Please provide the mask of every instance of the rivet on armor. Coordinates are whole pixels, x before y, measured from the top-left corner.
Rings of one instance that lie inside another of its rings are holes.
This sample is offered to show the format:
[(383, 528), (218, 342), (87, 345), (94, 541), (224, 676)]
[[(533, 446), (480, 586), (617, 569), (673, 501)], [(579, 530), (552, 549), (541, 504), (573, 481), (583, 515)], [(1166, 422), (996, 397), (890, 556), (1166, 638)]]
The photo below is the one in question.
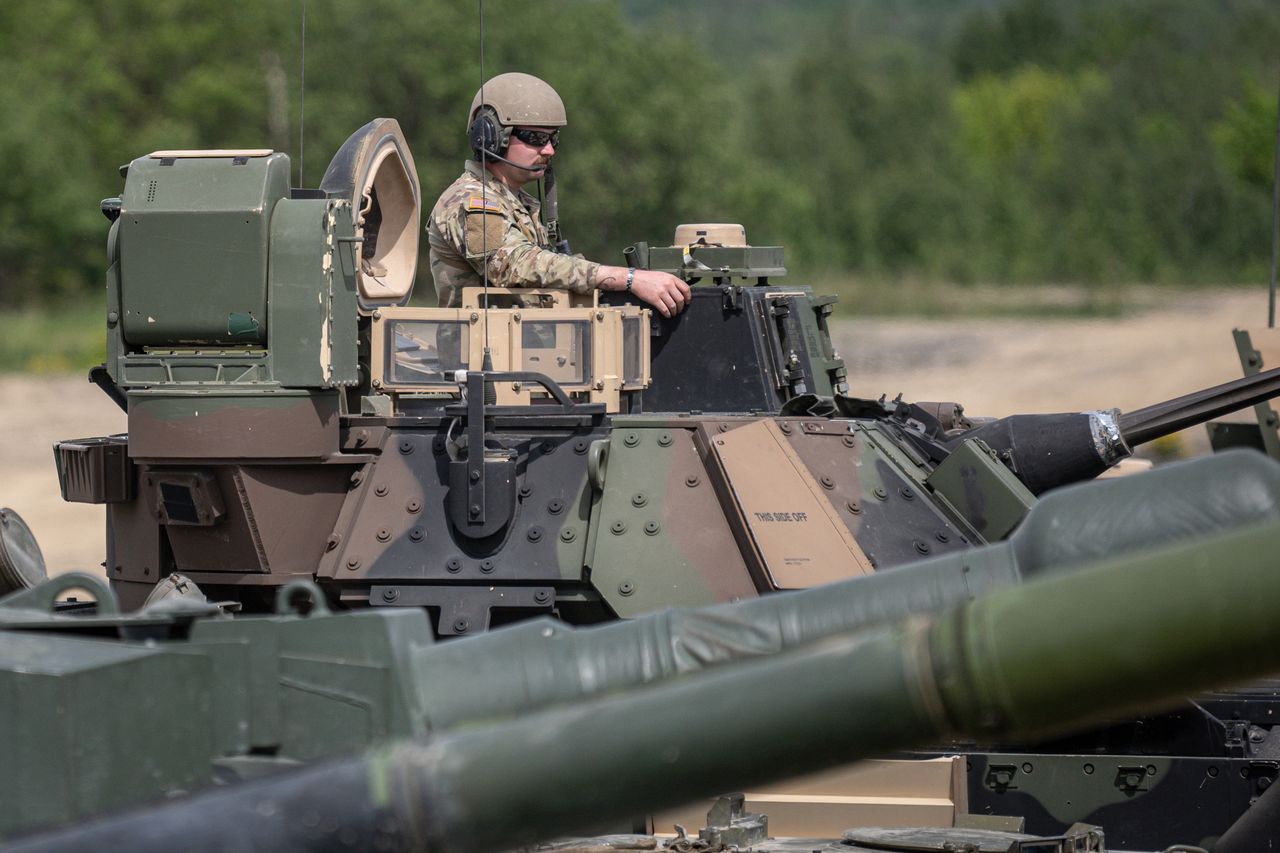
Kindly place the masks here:
[(643, 492), (638, 492), (632, 496), (631, 503), (638, 508), (645, 506), (647, 503), (647, 497)]
[(399, 598), (399, 591), (395, 589), (384, 589), (382, 595), (383, 599), (388, 602), (393, 602)]
[(624, 596), (629, 596), (634, 593), (635, 588), (633, 583), (627, 581), (621, 583), (618, 588), (620, 594)]
[(528, 486), (521, 486), (518, 491), (519, 497), (523, 500), (528, 498), (532, 493), (532, 488)]
[(355, 571), (359, 569), (361, 565), (361, 560), (353, 558), (346, 561), (346, 568), (351, 571)]
[(450, 558), (446, 563), (446, 570), (451, 573), (456, 573), (460, 571), (463, 566), (459, 558)]
[(377, 531), (376, 536), (377, 540), (385, 543), (390, 539), (391, 533), (389, 529), (385, 528), (382, 528)]
[(464, 618), (456, 619), (453, 625), (454, 631), (459, 634), (468, 633), (470, 626), (469, 620)]
[(476, 469), (472, 469), (469, 473), (469, 477), (470, 481), (474, 483), (479, 481), (481, 477), (480, 471)]
[(700, 478), (695, 475), (691, 475), (685, 479), (686, 486), (691, 487), (697, 487), (700, 483)]
[(660, 530), (660, 525), (655, 521), (650, 521), (645, 524), (644, 530), (647, 535), (656, 535)]
[(419, 527), (415, 527), (410, 530), (409, 535), (410, 540), (415, 543), (421, 542), (424, 538), (424, 531)]
[(558, 499), (554, 499), (548, 502), (547, 507), (548, 512), (553, 515), (557, 515), (563, 511), (564, 505), (562, 501)]
[(856, 446), (857, 442), (855, 438), (851, 435), (846, 435), (841, 439), (845, 446), (852, 448)]
[(389, 491), (389, 487), (384, 483), (378, 485), (375, 489), (375, 494), (380, 497), (386, 496)]
[(419, 512), (421, 508), (421, 502), (417, 499), (410, 499), (406, 504), (406, 510), (408, 513), (415, 514)]
[(491, 559), (486, 559), (480, 562), (480, 571), (487, 574), (493, 572), (495, 568), (495, 562)]
[(534, 594), (534, 600), (538, 603), (545, 603), (549, 600), (550, 596), (549, 592), (546, 590), (536, 590)]
[(825, 475), (821, 477), (820, 481), (823, 487), (829, 490), (834, 489), (835, 483), (833, 479), (829, 476)]
[(626, 532), (627, 526), (625, 522), (621, 520), (614, 521), (610, 528), (611, 532), (615, 535), (620, 535)]
[(527, 532), (526, 537), (530, 542), (535, 543), (541, 540), (543, 534), (540, 528), (535, 526), (530, 528)]
[(899, 492), (902, 497), (907, 500), (914, 500), (916, 494), (909, 488), (904, 486), (899, 489)]
[(478, 518), (481, 513), (481, 508), (479, 504), (474, 504), (470, 506), (469, 511), (470, 516), (474, 518)]
[(639, 437), (637, 433), (632, 432), (626, 434), (624, 438), (624, 444), (628, 447), (636, 447), (639, 442)]
[(576, 454), (585, 454), (589, 448), (589, 443), (585, 440), (580, 439), (574, 442), (573, 448)]
[(406, 439), (399, 442), (399, 449), (401, 453), (406, 455), (411, 454), (414, 450), (414, 446), (412, 441)]
[(718, 431), (725, 434), (729, 429), (729, 425), (726, 423), (720, 423), (717, 427)]
[(849, 500), (846, 504), (847, 509), (853, 514), (860, 514), (862, 510), (859, 504), (853, 500)]
[(576, 532), (571, 528), (566, 528), (560, 532), (560, 538), (562, 541), (567, 543), (572, 542), (576, 539)]
[(663, 447), (669, 447), (673, 443), (673, 439), (670, 433), (661, 433), (658, 438), (658, 444)]
[(873, 495), (879, 499), (883, 501), (888, 499), (888, 494), (886, 490), (882, 487), (878, 487), (874, 489)]
[(928, 543), (917, 539), (918, 540), (913, 540), (912, 545), (917, 552), (921, 554), (930, 554), (931, 548)]
[(792, 431), (790, 424), (786, 422), (779, 423), (779, 429), (783, 434), (790, 435)]
[(540, 449), (543, 453), (548, 455), (554, 453), (555, 449), (555, 445), (551, 442), (545, 441), (541, 443)]
[(949, 535), (944, 531), (937, 531), (935, 534), (935, 538), (941, 543), (948, 543), (950, 539)]

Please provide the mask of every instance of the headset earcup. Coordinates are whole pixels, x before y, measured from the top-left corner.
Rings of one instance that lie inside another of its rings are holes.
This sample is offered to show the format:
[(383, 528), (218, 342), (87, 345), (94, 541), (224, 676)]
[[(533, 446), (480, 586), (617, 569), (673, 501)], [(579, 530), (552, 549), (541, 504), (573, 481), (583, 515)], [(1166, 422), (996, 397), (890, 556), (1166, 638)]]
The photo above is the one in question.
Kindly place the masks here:
[(483, 107), (477, 110), (474, 120), (468, 130), (468, 137), (471, 148), (474, 152), (486, 151), (499, 156), (504, 156), (510, 139), (508, 129), (500, 125), (495, 112), (490, 107)]

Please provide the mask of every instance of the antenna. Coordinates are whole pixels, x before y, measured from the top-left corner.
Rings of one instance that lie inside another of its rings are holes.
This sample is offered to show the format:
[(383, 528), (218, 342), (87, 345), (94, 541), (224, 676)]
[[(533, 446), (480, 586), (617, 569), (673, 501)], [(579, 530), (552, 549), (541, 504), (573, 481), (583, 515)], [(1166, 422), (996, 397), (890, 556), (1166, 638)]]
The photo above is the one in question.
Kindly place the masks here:
[(298, 188), (305, 186), (303, 179), (304, 153), (305, 104), (305, 51), (306, 29), (305, 15), (306, 9), (306, 0), (301, 0), (300, 68), (299, 123), (298, 181)]
[(1275, 163), (1273, 171), (1273, 210), (1269, 299), (1268, 328), (1276, 328), (1277, 268), (1280, 263), (1280, 87), (1278, 87), (1277, 104), (1277, 127), (1275, 151)]
[[(488, 227), (482, 229), (482, 255), (481, 259), (483, 308), (483, 336), (484, 340), (483, 351), (482, 370), (488, 371), (492, 370), (489, 331), (488, 257), (487, 244)], [(482, 109), (485, 104), (484, 92), (485, 76), (484, 49), (484, 0), (478, 0), (479, 34), (480, 105)], [(482, 206), (487, 211), (487, 186), (488, 182), (487, 161), (487, 145), (481, 143), (480, 149), (482, 196)]]

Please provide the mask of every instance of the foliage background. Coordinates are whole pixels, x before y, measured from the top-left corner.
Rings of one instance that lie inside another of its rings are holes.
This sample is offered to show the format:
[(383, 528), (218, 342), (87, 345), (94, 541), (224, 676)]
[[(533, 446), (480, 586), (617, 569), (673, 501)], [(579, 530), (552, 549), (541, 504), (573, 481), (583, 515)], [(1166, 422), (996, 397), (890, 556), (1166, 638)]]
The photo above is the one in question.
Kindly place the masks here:
[[(563, 221), (576, 250), (615, 263), (624, 244), (666, 241), (678, 221), (742, 221), (754, 243), (785, 243), (796, 274), (1011, 285), (1068, 282), (1104, 288), (1133, 281), (1216, 283), (1266, 280), (1280, 44), (1280, 5), (1271, 0), (700, 0), (486, 0), (485, 71), (525, 70), (550, 80), (563, 94), (571, 115), (559, 161)], [(376, 115), (398, 117), (413, 148), (427, 207), (465, 159), (464, 113), (480, 80), (476, 4), (444, 0), (306, 0), (305, 141), (298, 156), (300, 0), (234, 4), (202, 0), (5, 0), (0, 15), (0, 306), (19, 306), (93, 293), (101, 283), (106, 226), (97, 201), (122, 189), (116, 167), (157, 148), (271, 146), (290, 153), (305, 185), (314, 185), (345, 136)]]

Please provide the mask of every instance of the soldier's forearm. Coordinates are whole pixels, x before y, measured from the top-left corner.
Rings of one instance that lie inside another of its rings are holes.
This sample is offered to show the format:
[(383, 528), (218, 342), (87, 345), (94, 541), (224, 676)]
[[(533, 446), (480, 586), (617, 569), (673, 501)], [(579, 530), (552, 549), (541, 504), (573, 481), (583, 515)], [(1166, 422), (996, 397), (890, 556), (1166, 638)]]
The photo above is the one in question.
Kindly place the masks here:
[(607, 265), (600, 265), (597, 271), (595, 284), (598, 289), (609, 291), (617, 291), (626, 289), (627, 268)]

